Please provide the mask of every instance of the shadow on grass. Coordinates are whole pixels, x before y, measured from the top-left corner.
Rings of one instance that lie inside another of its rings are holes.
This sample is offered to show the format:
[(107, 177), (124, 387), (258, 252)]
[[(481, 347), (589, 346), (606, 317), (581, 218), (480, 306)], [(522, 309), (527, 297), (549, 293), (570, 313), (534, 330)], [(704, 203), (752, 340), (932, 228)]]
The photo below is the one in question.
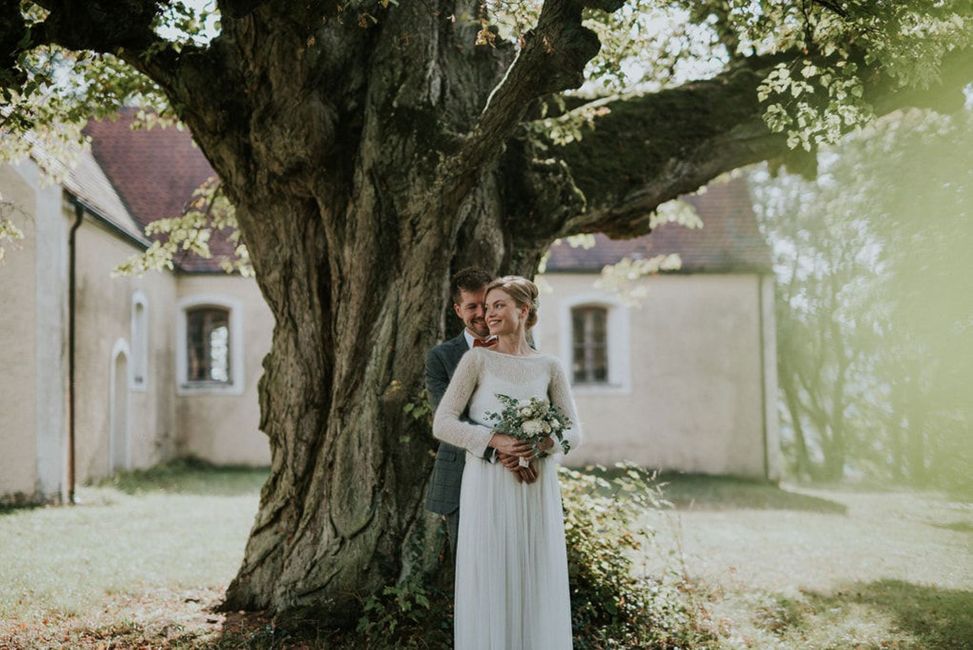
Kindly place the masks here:
[(934, 527), (958, 532), (973, 533), (973, 523), (964, 521), (958, 521), (945, 524), (929, 524)]
[(96, 484), (100, 486), (109, 486), (129, 494), (152, 492), (199, 495), (236, 496), (258, 494), (269, 473), (269, 469), (244, 466), (217, 466), (198, 459), (185, 458), (158, 465), (147, 469), (121, 472)]
[(8, 515), (31, 510), (43, 507), (43, 504), (23, 503), (25, 504), (4, 504), (0, 505), (0, 517)]
[(305, 636), (299, 638), (274, 628), (268, 615), (261, 613), (235, 613), (222, 617), (215, 614), (206, 618), (167, 620), (150, 616), (144, 622), (136, 622), (128, 617), (106, 623), (75, 621), (54, 617), (42, 625), (27, 623), (12, 628), (5, 634), (0, 627), (0, 648), (43, 648), (52, 647), (90, 648), (194, 648), (212, 650), (280, 650), (298, 647), (312, 649), (337, 647), (330, 644), (330, 639)]
[(855, 583), (846, 588), (830, 595), (808, 594), (815, 609), (823, 610), (855, 604), (869, 605), (885, 612), (891, 616), (898, 628), (914, 636), (920, 643), (920, 647), (939, 650), (973, 647), (973, 592), (918, 585), (898, 580), (886, 579), (868, 583)]
[(739, 478), (692, 474), (663, 473), (657, 478), (663, 485), (663, 491), (668, 499), (679, 509), (695, 509), (716, 510), (744, 508), (766, 510), (793, 510), (845, 515), (848, 506), (835, 501), (788, 490), (770, 482)]

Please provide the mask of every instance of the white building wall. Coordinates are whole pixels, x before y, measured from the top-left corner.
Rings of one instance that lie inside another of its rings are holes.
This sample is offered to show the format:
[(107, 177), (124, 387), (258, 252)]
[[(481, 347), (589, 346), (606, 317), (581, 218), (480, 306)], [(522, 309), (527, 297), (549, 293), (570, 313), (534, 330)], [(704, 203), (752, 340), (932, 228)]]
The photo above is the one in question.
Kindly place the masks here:
[[(772, 278), (751, 274), (668, 274), (643, 280), (648, 291), (640, 307), (627, 307), (614, 296), (594, 287), (597, 274), (550, 273), (542, 277), (552, 292), (542, 294), (536, 340), (541, 350), (558, 355), (571, 374), (570, 309), (579, 304), (600, 304), (609, 308), (609, 383), (601, 387), (574, 387), (587, 442), (570, 457), (574, 464), (632, 461), (645, 466), (705, 473), (777, 477), (780, 471), (776, 409), (777, 390)], [(128, 350), (126, 368), (134, 366), (133, 301), (137, 295), (146, 310), (146, 378), (141, 386), (128, 381), (125, 399), (129, 436), (128, 465), (142, 468), (178, 455), (194, 455), (214, 463), (269, 464), (269, 444), (259, 425), (257, 386), (272, 339), (274, 321), (255, 281), (237, 276), (148, 272), (144, 277), (110, 278), (111, 268), (139, 250), (121, 235), (88, 215), (78, 233), (77, 446), (77, 481), (96, 480), (110, 472), (111, 405), (113, 356), (120, 346)], [(0, 500), (62, 496), (66, 488), (67, 312), (68, 232), (75, 215), (60, 186), (42, 186), (36, 168), (29, 164), (0, 167), (0, 192), (5, 200), (15, 200), (26, 213), (15, 218), (26, 239), (8, 246), (7, 260), (0, 268)], [(235, 382), (231, 390), (188, 390), (179, 383), (181, 305), (214, 297), (233, 307), (238, 327), (233, 333)]]
[[(172, 315), (176, 293), (176, 277), (170, 272), (148, 272), (142, 277), (110, 277), (114, 266), (138, 252), (137, 248), (89, 215), (77, 232), (77, 240), (76, 429), (76, 477), (78, 482), (92, 481), (111, 474), (112, 394), (117, 403), (127, 403), (127, 468), (147, 467), (176, 455), (177, 424), (172, 359), (173, 350)], [(132, 373), (133, 301), (137, 298), (144, 301), (147, 317), (147, 376), (144, 386), (134, 386)], [(126, 351), (126, 395), (120, 395), (118, 385), (112, 383), (115, 357), (121, 345)], [(66, 204), (63, 214), (66, 221), (73, 219), (73, 210)]]
[[(693, 472), (765, 477), (765, 419), (774, 410), (764, 403), (764, 372), (770, 367), (760, 347), (773, 344), (762, 333), (761, 276), (754, 274), (682, 274), (657, 276), (644, 279), (648, 291), (640, 306), (626, 310), (614, 307), (626, 322), (612, 326), (609, 314), (609, 356), (627, 358), (627, 364), (615, 386), (573, 388), (587, 438), (571, 461), (576, 464), (630, 461), (644, 466)], [(611, 294), (593, 287), (597, 274), (550, 273), (542, 276), (552, 293), (542, 294), (537, 337), (540, 350), (557, 354), (571, 374), (569, 305), (586, 302), (617, 303)]]
[(775, 280), (772, 275), (761, 276), (762, 306), (763, 354), (764, 376), (764, 415), (767, 456), (766, 461), (767, 478), (778, 481), (782, 475), (778, 413), (778, 397), (777, 352), (775, 312)]
[(0, 502), (24, 500), (34, 497), (37, 478), (37, 436), (38, 414), (35, 394), (37, 383), (37, 323), (36, 306), (37, 274), (36, 225), (37, 189), (12, 166), (0, 166), (0, 192), (4, 201), (16, 204), (17, 210), (6, 209), (5, 214), (24, 234), (24, 240), (3, 243), (6, 253), (0, 268)]
[[(270, 451), (267, 436), (259, 430), (260, 413), (257, 384), (263, 372), (262, 362), (272, 343), (274, 319), (254, 279), (222, 274), (187, 274), (179, 276), (178, 301), (172, 317), (173, 333), (179, 332), (180, 306), (209, 300), (214, 304), (233, 307), (231, 318), (231, 349), (235, 352), (230, 364), (237, 383), (231, 388), (199, 389), (180, 387), (177, 396), (181, 454), (188, 454), (219, 464), (270, 465)], [(185, 350), (178, 344), (171, 359), (174, 366), (181, 365)], [(238, 329), (234, 328), (234, 318), (238, 324)]]
[(65, 334), (67, 321), (67, 223), (60, 217), (63, 195), (60, 186), (42, 183), (38, 168), (28, 163), (20, 167), (30, 171), (35, 186), (40, 186), (37, 203), (37, 229), (34, 234), (36, 251), (35, 320), (36, 372), (35, 376), (36, 426), (36, 457), (37, 473), (36, 492), (43, 500), (65, 499), (67, 495), (66, 403), (67, 350)]

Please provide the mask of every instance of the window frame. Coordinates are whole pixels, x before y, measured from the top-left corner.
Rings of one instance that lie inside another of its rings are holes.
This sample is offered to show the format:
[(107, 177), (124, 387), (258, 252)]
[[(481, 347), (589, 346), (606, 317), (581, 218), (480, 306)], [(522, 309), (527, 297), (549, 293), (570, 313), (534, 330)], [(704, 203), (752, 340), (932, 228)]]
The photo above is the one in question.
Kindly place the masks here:
[[(611, 365), (608, 350), (608, 318), (609, 308), (602, 305), (584, 304), (571, 307), (571, 380), (573, 385), (598, 386), (610, 385), (611, 377), (610, 373)], [(603, 348), (604, 366), (604, 378), (579, 380), (575, 368), (579, 346), (584, 356), (582, 363), (584, 374), (592, 378), (597, 370), (597, 366), (588, 367), (589, 356), (596, 357), (599, 348)], [(603, 339), (599, 340), (593, 335), (590, 340), (583, 333), (579, 344), (575, 326), (578, 315), (582, 318), (584, 328), (587, 332), (589, 318), (593, 325), (596, 318), (603, 318)]]
[[(626, 305), (609, 294), (599, 292), (571, 295), (561, 302), (560, 327), (560, 355), (563, 365), (569, 376), (573, 390), (576, 395), (623, 395), (631, 394), (631, 371), (630, 310)], [(595, 307), (605, 309), (606, 315), (606, 341), (607, 381), (603, 383), (574, 382), (574, 351), (573, 310), (585, 307)]]
[[(129, 364), (131, 369), (129, 373), (130, 381), (129, 388), (134, 391), (144, 392), (148, 390), (150, 371), (149, 367), (150, 331), (150, 326), (147, 297), (142, 290), (137, 290), (132, 294), (130, 331), (131, 349)], [(141, 320), (141, 338), (139, 334), (139, 320)], [(139, 307), (143, 308), (139, 315)]]
[[(118, 338), (113, 345), (109, 370), (108, 399), (108, 471), (110, 476), (119, 471), (123, 471), (132, 468), (132, 447), (133, 443), (132, 428), (132, 402), (131, 398), (132, 378), (131, 350), (127, 341), (123, 338)], [(114, 433), (119, 424), (115, 419), (118, 407), (118, 400), (124, 400), (124, 409), (125, 417), (124, 422), (120, 423), (125, 428), (118, 433), (125, 439), (125, 457), (120, 468), (114, 465), (116, 450)], [(117, 381), (116, 371), (117, 361), (120, 356), (125, 356), (126, 387), (125, 395), (118, 395), (114, 389)]]
[[(214, 294), (200, 294), (182, 298), (177, 302), (176, 368), (177, 395), (218, 394), (239, 395), (244, 392), (243, 321), (243, 310), (240, 301), (232, 297)], [(229, 377), (227, 383), (210, 381), (190, 381), (188, 377), (188, 317), (190, 311), (207, 306), (228, 311), (229, 343)]]

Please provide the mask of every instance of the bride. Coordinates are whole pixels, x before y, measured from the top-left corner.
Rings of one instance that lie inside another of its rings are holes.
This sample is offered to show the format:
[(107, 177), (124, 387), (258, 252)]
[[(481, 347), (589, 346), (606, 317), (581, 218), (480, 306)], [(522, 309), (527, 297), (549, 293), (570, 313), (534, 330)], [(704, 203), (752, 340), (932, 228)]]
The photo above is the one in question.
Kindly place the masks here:
[[(520, 276), (505, 276), (488, 285), (485, 296), (487, 325), (497, 340), (496, 346), (473, 348), (463, 356), (434, 416), (433, 432), (436, 438), (468, 450), (461, 486), (455, 584), (455, 649), (460, 650), (560, 650), (572, 647), (571, 612), (562, 508), (557, 472), (561, 446), (549, 437), (541, 447), (551, 455), (534, 459), (528, 445), (506, 434), (493, 433), (486, 414), (504, 410), (497, 394), (524, 400), (534, 397), (546, 399), (562, 410), (572, 425), (563, 435), (573, 451), (580, 444), (581, 432), (567, 377), (556, 357), (536, 353), (527, 343), (526, 333), (536, 322), (537, 286)], [(520, 457), (531, 459), (529, 469), (517, 470), (514, 462), (509, 471), (500, 462), (483, 460), (487, 447), (494, 448), (501, 458)]]

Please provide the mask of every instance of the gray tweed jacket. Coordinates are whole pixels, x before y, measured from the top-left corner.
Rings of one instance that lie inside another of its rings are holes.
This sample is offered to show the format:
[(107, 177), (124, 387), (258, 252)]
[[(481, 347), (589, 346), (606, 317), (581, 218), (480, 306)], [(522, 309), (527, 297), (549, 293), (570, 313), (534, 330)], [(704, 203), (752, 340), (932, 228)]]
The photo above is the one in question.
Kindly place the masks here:
[[(465, 462), (466, 451), (441, 441), (437, 454), (426, 497), (426, 508), (434, 513), (449, 515), (456, 511), (459, 507), (461, 481)], [(432, 408), (437, 408), (458, 365), (461, 358), (469, 349), (465, 336), (462, 332), (456, 337), (446, 341), (430, 350), (426, 359), (426, 385)], [(489, 458), (493, 450), (488, 448), (486, 453)]]

